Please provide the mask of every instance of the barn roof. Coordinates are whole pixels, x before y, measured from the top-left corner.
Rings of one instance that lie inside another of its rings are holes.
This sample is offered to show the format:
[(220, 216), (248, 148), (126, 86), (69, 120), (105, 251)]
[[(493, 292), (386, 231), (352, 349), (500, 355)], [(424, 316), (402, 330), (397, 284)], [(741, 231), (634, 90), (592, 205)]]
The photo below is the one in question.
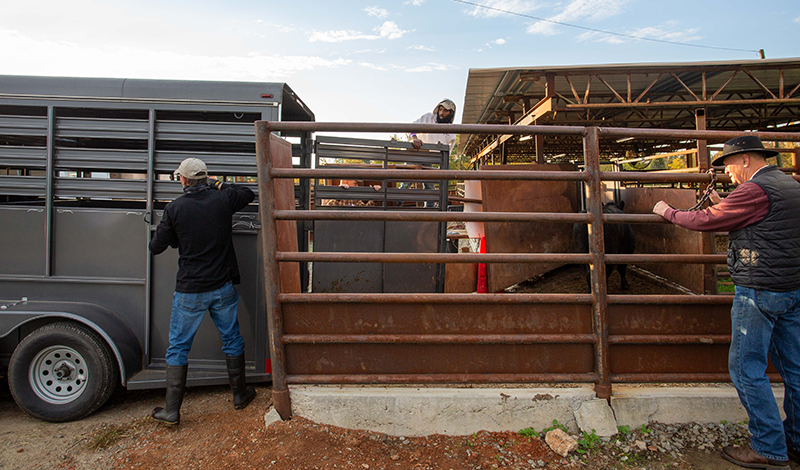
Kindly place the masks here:
[[(468, 78), (462, 120), (463, 124), (523, 124), (695, 129), (698, 124), (698, 114), (708, 130), (800, 130), (800, 58), (766, 60), (596, 65), (471, 69)], [(504, 143), (506, 152), (523, 162), (536, 154), (535, 139), (519, 141), (519, 137), (501, 136), (461, 135), (461, 151), (477, 160), (498, 152)], [(583, 148), (579, 138), (546, 137), (541, 152), (551, 161), (578, 156)], [(631, 150), (642, 152), (672, 144), (654, 141), (601, 142), (604, 153), (619, 155)]]

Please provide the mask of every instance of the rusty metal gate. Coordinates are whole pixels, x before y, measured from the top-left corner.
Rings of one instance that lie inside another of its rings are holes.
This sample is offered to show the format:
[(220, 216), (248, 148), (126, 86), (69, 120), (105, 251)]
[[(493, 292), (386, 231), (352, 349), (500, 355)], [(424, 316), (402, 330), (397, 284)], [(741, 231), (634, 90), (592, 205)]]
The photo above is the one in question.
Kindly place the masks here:
[[(593, 383), (598, 397), (609, 398), (613, 382), (728, 382), (727, 353), (730, 341), (730, 295), (607, 295), (606, 265), (623, 263), (724, 265), (725, 254), (645, 254), (613, 255), (604, 253), (604, 223), (665, 224), (656, 214), (602, 214), (603, 181), (655, 183), (709, 183), (709, 175), (600, 171), (600, 141), (633, 137), (723, 141), (741, 134), (735, 132), (551, 126), (452, 125), (256, 122), (256, 131), (263, 247), (275, 407), (284, 419), (291, 415), (288, 384), (531, 383)], [(483, 171), (348, 169), (291, 169), (290, 145), (272, 133), (277, 131), (406, 132), (441, 132), (444, 127), (454, 133), (530, 135), (575, 135), (583, 137), (585, 171)], [(503, 212), (460, 213), (446, 212), (294, 211), (292, 178), (345, 178), (351, 179), (579, 181), (586, 185), (587, 213)], [(590, 253), (491, 253), (487, 254), (298, 252), (295, 220), (542, 222), (563, 224), (588, 223)], [(590, 264), (592, 294), (431, 294), (301, 293), (297, 262), (445, 263), (557, 263)], [(767, 141), (799, 141), (800, 135), (788, 133), (758, 133)], [(720, 183), (729, 181), (728, 176), (718, 176)]]

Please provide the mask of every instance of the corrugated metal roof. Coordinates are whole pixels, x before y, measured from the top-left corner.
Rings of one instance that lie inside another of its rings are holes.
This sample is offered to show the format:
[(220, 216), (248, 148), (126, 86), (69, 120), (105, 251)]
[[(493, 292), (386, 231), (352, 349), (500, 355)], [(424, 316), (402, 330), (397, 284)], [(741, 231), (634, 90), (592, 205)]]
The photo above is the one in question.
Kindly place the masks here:
[[(621, 127), (695, 128), (694, 108), (706, 108), (708, 129), (745, 130), (762, 129), (796, 120), (800, 112), (800, 58), (737, 61), (626, 64), (470, 69), (464, 102), (462, 122), (466, 124), (509, 124), (509, 114), (516, 123), (523, 114), (524, 100), (532, 106), (547, 96), (548, 76), (552, 87), (554, 110), (539, 117), (537, 124), (590, 125), (611, 125)], [(463, 151), (469, 155), (476, 155), (487, 143), (479, 136), (461, 136)], [(517, 101), (509, 102), (509, 97), (517, 97)], [(754, 103), (761, 107), (754, 112)]]

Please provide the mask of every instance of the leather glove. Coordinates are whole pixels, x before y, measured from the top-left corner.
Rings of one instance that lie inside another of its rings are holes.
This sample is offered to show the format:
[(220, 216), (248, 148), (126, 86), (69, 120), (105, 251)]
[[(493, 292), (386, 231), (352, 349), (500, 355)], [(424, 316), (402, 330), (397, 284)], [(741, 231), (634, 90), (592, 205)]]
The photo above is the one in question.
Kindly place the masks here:
[(211, 189), (220, 190), (222, 186), (222, 182), (216, 179), (209, 178), (207, 181), (208, 181), (208, 185)]

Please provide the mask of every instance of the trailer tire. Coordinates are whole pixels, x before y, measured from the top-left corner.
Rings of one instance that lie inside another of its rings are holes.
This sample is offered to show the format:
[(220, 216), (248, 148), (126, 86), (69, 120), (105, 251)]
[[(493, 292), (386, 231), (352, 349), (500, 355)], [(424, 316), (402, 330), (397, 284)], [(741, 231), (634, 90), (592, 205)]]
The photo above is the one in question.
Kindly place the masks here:
[(111, 351), (104, 341), (92, 330), (82, 325), (66, 322), (59, 322), (46, 325), (32, 332), (19, 343), (11, 357), (8, 372), (9, 389), (16, 402), (26, 413), (43, 420), (53, 422), (63, 422), (81, 419), (94, 412), (108, 400), (115, 388), (118, 375)]

